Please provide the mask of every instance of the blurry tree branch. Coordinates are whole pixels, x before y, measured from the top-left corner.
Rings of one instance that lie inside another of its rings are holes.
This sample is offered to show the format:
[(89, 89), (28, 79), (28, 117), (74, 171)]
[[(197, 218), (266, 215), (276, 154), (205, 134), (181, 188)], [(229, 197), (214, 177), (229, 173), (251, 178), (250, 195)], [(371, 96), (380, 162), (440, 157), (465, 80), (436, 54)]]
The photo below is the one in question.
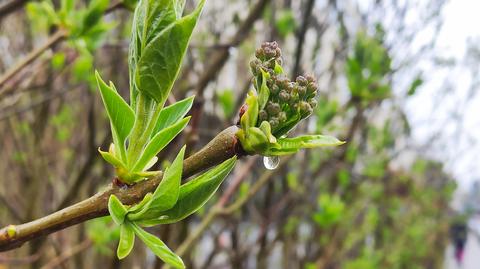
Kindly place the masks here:
[[(139, 201), (149, 192), (153, 192), (161, 180), (162, 175), (161, 172), (159, 176), (140, 182), (128, 188), (118, 186), (112, 183), (103, 191), (89, 198), (71, 206), (36, 220), (26, 223), (18, 225), (10, 225), (0, 230), (0, 251), (4, 251), (20, 247), (23, 243), (88, 220), (94, 218), (104, 216), (108, 214), (107, 203), (111, 194), (115, 194), (124, 204), (133, 204)], [(236, 155), (243, 156), (244, 154), (237, 139), (235, 134), (239, 128), (235, 126), (231, 126), (220, 133), (203, 148), (184, 161), (183, 177), (188, 179), (188, 177), (222, 162)]]
[[(274, 175), (282, 169), (277, 169), (275, 170), (269, 170), (263, 173), (257, 181), (249, 189), (247, 194), (239, 198), (230, 205), (226, 207), (226, 203), (238, 188), (241, 182), (246, 175), (246, 173), (240, 173), (237, 179), (232, 180), (232, 184), (226, 191), (216, 204), (209, 210), (208, 214), (204, 217), (196, 230), (189, 234), (185, 241), (180, 245), (176, 252), (181, 256), (185, 254), (193, 247), (196, 242), (216, 217), (223, 215), (230, 215), (240, 209), (244, 205), (264, 186), (272, 179)], [(286, 165), (291, 156), (289, 156), (282, 159), (279, 167)], [(250, 167), (247, 163), (243, 171), (248, 171)]]
[(0, 21), (7, 15), (22, 7), (29, 0), (10, 0), (12, 1), (7, 1), (1, 4), (0, 5)]
[[(62, 41), (68, 37), (68, 32), (63, 29), (58, 29), (55, 33), (50, 36), (45, 43), (35, 49), (22, 59), (0, 76), (0, 97), (1, 97), (14, 88), (4, 88), (7, 82), (14, 76), (21, 71), (27, 66), (33, 62), (39, 57), (46, 51)], [(116, 2), (106, 9), (105, 14), (107, 14), (123, 6), (122, 2)]]

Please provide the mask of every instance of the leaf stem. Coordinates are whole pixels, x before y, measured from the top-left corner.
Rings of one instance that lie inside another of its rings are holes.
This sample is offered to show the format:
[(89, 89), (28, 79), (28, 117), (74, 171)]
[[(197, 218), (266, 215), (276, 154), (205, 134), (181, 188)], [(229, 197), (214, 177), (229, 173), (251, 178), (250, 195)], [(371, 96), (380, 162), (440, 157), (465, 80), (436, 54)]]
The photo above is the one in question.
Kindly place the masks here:
[(141, 93), (138, 93), (137, 98), (135, 120), (134, 126), (129, 140), (127, 159), (126, 161), (128, 168), (132, 167), (140, 156), (146, 141), (145, 140), (144, 134), (147, 130), (151, 117), (151, 108), (153, 100)]

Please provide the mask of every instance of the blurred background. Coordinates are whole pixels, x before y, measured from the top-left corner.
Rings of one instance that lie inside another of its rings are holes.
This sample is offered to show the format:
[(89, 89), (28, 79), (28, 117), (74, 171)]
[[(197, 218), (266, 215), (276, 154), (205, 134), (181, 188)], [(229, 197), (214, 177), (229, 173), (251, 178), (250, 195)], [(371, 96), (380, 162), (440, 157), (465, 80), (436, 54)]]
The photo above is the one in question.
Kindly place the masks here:
[[(190, 125), (159, 157), (167, 163), (184, 143), (190, 152), (198, 150), (220, 131), (238, 121), (238, 110), (251, 86), (249, 62), (262, 42), (276, 40), (282, 49), (285, 70), (292, 79), (301, 74), (313, 74), (319, 82), (319, 104), (313, 114), (293, 132), (330, 134), (346, 140), (347, 144), (337, 148), (303, 151), (290, 158), (285, 156), (274, 170), (267, 170), (260, 156), (243, 158), (215, 196), (199, 213), (175, 225), (164, 225), (149, 229), (175, 250), (190, 240), (195, 232), (201, 232), (199, 239), (190, 243), (190, 250), (182, 256), (188, 268), (469, 268), (480, 268), (480, 142), (480, 106), (478, 73), (480, 68), (480, 2), (468, 0), (328, 0), (208, 0), (169, 101), (196, 94)], [(58, 29), (42, 1), (0, 0), (0, 202), (0, 225), (17, 224), (35, 219), (91, 196), (109, 183), (115, 175), (112, 167), (99, 158), (98, 147), (106, 149), (111, 140), (109, 126), (94, 79), (94, 69), (99, 70), (105, 80), (111, 80), (126, 99), (129, 90), (127, 57), (132, 17), (132, 12), (114, 0), (110, 2), (99, 27), (88, 35), (66, 38), (58, 37)], [(0, 253), (0, 268), (162, 268), (163, 264), (141, 244), (137, 244), (132, 255), (120, 262), (115, 254), (119, 231), (107, 216), (81, 224), (31, 242), (16, 250)], [(210, 208), (216, 204), (230, 209), (227, 214), (214, 214)], [(81, 12), (90, 1), (74, 0), (75, 7)], [(63, 1), (52, 0), (55, 9), (60, 11)], [(196, 1), (187, 1), (187, 10), (192, 10)]]

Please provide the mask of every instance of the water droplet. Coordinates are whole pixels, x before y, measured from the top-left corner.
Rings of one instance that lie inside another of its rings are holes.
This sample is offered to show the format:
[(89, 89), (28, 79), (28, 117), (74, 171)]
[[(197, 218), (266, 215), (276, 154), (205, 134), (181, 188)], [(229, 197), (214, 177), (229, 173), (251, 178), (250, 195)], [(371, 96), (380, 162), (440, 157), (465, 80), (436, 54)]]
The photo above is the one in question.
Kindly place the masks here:
[(279, 164), (280, 160), (281, 159), (277, 156), (267, 157), (265, 156), (263, 159), (264, 164), (265, 168), (269, 170), (273, 170), (277, 168)]

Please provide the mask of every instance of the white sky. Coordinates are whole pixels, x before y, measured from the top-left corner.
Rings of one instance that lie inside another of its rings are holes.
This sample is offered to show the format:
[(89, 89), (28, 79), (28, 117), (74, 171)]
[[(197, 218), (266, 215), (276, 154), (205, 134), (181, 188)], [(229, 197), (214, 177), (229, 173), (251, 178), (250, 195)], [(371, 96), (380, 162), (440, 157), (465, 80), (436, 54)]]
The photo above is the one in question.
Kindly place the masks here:
[[(441, 138), (433, 144), (434, 155), (445, 161), (447, 170), (451, 172), (459, 182), (461, 188), (465, 189), (475, 180), (480, 180), (480, 146), (478, 142), (480, 135), (480, 99), (476, 94), (480, 85), (472, 86), (473, 79), (480, 74), (474, 71), (478, 71), (480, 58), (473, 60), (465, 57), (468, 46), (468, 41), (480, 48), (480, 0), (450, 0), (443, 9), (442, 15), (444, 22), (433, 50), (435, 56), (444, 59), (454, 59), (457, 64), (453, 66), (441, 67), (430, 65), (433, 59), (429, 59), (430, 64), (419, 62), (425, 72), (426, 82), (413, 99), (407, 102), (406, 108), (412, 125), (414, 138), (422, 145), (436, 132), (441, 131)], [(445, 93), (441, 91), (447, 84), (451, 86), (450, 91)], [(458, 114), (458, 119), (452, 116)]]

